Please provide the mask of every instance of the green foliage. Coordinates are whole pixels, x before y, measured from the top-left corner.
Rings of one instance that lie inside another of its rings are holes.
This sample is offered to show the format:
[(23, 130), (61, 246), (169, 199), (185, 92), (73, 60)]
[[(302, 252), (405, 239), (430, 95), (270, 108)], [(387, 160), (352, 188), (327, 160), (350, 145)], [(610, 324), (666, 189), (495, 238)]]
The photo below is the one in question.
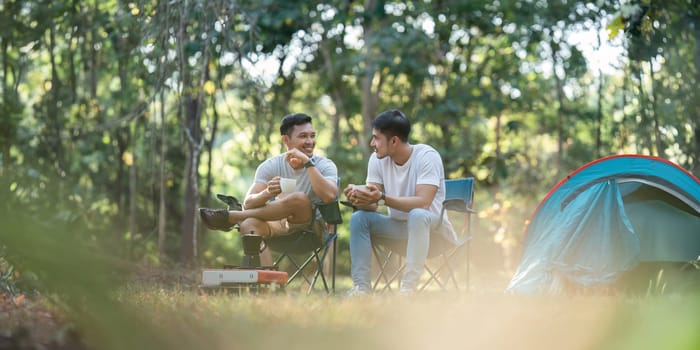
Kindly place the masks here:
[(15, 276), (15, 271), (14, 266), (7, 262), (2, 251), (0, 251), (0, 292), (8, 293), (14, 296), (18, 294), (18, 289), (16, 285)]
[[(513, 199), (528, 205), (491, 212), (484, 235), (496, 237), (508, 225), (508, 236), (518, 241), (517, 223), (505, 225), (495, 222), (512, 214), (514, 222), (525, 220), (539, 198), (566, 173), (599, 156), (626, 151), (662, 155), (691, 170), (699, 165), (697, 75), (697, 14), (687, 0), (630, 2), (622, 5), (613, 2), (477, 1), (404, 2), (326, 1), (216, 1), (179, 3), (150, 1), (93, 3), (4, 1), (0, 13), (0, 36), (3, 71), (0, 104), (0, 173), (5, 191), (21, 204), (38, 209), (37, 197), (51, 186), (62, 200), (48, 211), (91, 230), (86, 239), (113, 248), (121, 257), (150, 264), (180, 262), (186, 223), (195, 206), (215, 206), (213, 193), (222, 192), (243, 196), (260, 161), (282, 150), (277, 129), (281, 116), (296, 111), (311, 113), (319, 136), (317, 150), (337, 162), (343, 185), (365, 181), (371, 117), (387, 108), (402, 108), (415, 124), (411, 141), (432, 144), (442, 155), (448, 177), (476, 176), (482, 208)], [(588, 66), (585, 48), (569, 41), (574, 32), (602, 27), (603, 22), (624, 33), (628, 51), (618, 58), (619, 72), (601, 77)], [(198, 239), (200, 264), (238, 257), (237, 237), (210, 235), (200, 225), (192, 237)], [(196, 180), (188, 182), (185, 169), (197, 165)], [(159, 232), (159, 218), (165, 217), (164, 231)], [(166, 203), (161, 213), (160, 196)]]

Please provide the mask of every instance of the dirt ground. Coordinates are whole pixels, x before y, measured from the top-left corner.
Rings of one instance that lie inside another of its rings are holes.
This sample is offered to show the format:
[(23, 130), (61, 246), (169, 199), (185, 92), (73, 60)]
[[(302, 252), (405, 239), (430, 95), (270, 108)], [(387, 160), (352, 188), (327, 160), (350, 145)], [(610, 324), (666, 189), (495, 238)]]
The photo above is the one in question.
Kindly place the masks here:
[(33, 298), (22, 295), (15, 297), (0, 292), (0, 349), (15, 349), (19, 350), (32, 349), (54, 349), (59, 350), (84, 349), (77, 338), (68, 322), (62, 317), (58, 311)]

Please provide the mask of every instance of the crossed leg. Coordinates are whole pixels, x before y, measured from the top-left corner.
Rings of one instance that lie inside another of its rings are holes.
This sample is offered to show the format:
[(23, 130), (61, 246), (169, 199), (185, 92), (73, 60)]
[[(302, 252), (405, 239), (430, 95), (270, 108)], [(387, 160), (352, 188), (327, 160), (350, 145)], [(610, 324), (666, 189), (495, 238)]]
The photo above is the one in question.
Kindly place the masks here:
[[(285, 219), (290, 223), (309, 223), (312, 219), (312, 207), (309, 199), (304, 193), (296, 192), (287, 196), (275, 200), (262, 207), (240, 211), (229, 211), (229, 215), (228, 219), (231, 224), (239, 223), (239, 229), (241, 234), (246, 234), (253, 233), (265, 237), (269, 237), (274, 234), (279, 234), (279, 220)], [(262, 265), (272, 265), (272, 256), (270, 250), (266, 249), (260, 255)]]
[(304, 193), (296, 192), (284, 197), (276, 199), (264, 206), (240, 211), (228, 211), (228, 221), (232, 224), (240, 223), (247, 219), (252, 218), (258, 219), (264, 221), (270, 221), (286, 219), (291, 223), (305, 223), (311, 221), (312, 215), (311, 203), (308, 197)]

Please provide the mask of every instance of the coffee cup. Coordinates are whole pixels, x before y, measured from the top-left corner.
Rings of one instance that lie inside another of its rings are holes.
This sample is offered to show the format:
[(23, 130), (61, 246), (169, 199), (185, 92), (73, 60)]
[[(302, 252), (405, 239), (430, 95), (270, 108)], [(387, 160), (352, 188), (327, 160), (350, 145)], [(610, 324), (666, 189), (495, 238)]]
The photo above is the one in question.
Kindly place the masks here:
[(358, 190), (364, 192), (369, 192), (369, 188), (365, 185), (353, 185), (353, 190)]
[(284, 193), (289, 193), (294, 192), (296, 188), (296, 184), (297, 180), (296, 179), (286, 178), (280, 178), (280, 184), (281, 192)]

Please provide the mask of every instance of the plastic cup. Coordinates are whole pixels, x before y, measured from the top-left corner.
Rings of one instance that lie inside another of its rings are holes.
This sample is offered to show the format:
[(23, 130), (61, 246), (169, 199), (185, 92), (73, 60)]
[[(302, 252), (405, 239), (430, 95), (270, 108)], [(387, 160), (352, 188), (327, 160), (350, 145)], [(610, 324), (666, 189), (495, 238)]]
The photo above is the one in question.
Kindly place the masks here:
[(282, 193), (290, 193), (295, 191), (297, 179), (284, 178), (280, 178), (280, 185)]

